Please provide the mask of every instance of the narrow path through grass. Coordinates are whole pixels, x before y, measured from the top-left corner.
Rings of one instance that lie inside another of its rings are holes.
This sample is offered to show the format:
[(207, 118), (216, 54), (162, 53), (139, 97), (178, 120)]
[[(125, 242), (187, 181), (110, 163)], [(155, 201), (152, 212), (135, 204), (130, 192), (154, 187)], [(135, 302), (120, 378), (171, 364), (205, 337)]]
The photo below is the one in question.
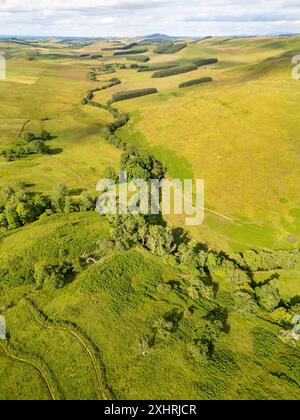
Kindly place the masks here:
[(39, 366), (38, 362), (31, 360), (30, 359), (28, 355), (24, 355), (19, 352), (18, 353), (14, 350), (8, 345), (6, 345), (0, 342), (0, 348), (6, 357), (19, 362), (29, 365), (33, 367), (37, 370), (39, 374), (46, 386), (50, 397), (53, 400), (60, 400), (61, 398), (57, 391), (51, 382), (53, 382), (47, 376), (47, 375), (41, 366)]

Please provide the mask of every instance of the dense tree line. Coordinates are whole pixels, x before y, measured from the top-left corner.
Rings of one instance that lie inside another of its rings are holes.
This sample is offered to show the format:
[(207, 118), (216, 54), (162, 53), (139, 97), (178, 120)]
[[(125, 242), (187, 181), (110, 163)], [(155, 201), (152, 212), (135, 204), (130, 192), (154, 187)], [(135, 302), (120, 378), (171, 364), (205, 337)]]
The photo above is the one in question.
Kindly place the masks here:
[(218, 63), (218, 59), (216, 58), (211, 58), (207, 59), (198, 59), (192, 60), (192, 63), (197, 65), (199, 67), (212, 64)]
[(43, 59), (53, 59), (51, 60), (59, 59), (57, 60), (66, 59), (99, 59), (104, 57), (100, 54), (94, 53), (96, 54), (81, 53), (83, 54), (73, 54), (53, 53), (45, 53), (45, 54), (38, 52), (33, 53), (35, 54), (31, 53), (28, 57), (29, 62), (30, 61), (38, 59), (38, 58)]
[(176, 67), (178, 66), (178, 64), (172, 63), (168, 63), (164, 64), (160, 64), (149, 66), (140, 66), (138, 72), (149, 72), (153, 71), (164, 70)]
[(159, 54), (173, 54), (180, 51), (188, 46), (187, 45), (186, 43), (178, 43), (176, 44), (172, 43), (168, 43), (158, 46), (154, 51), (154, 53)]
[(183, 88), (200, 84), (205, 83), (211, 82), (214, 80), (210, 77), (203, 77), (201, 78), (192, 80), (184, 82), (180, 84), (179, 83), (179, 88)]
[(119, 51), (114, 53), (113, 55), (116, 56), (131, 55), (138, 54), (142, 54), (148, 52), (148, 49), (146, 48), (141, 48), (139, 49), (132, 50), (126, 51)]
[(148, 88), (146, 89), (142, 89), (127, 91), (122, 92), (118, 92), (112, 95), (112, 102), (117, 102), (142, 96), (153, 94), (157, 93), (159, 91), (155, 88)]
[(189, 72), (197, 70), (197, 65), (193, 64), (189, 64), (187, 65), (177, 66), (175, 67), (163, 70), (160, 70), (153, 73), (152, 78), (162, 78), (180, 74)]
[(127, 57), (127, 60), (135, 61), (144, 63), (150, 61), (150, 58), (146, 56), (142, 55), (139, 55), (135, 56), (131, 56)]
[(138, 46), (138, 44), (136, 43), (130, 43), (130, 44), (123, 46), (108, 47), (102, 48), (102, 51), (110, 51), (121, 50), (123, 51), (128, 50), (134, 47)]

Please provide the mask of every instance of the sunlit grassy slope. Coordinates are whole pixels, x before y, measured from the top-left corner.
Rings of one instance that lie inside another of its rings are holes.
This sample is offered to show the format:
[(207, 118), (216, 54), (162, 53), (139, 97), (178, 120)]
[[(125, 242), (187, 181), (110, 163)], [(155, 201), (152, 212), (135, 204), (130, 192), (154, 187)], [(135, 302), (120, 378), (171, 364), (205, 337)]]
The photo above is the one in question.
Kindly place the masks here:
[[(130, 129), (124, 129), (122, 136), (133, 143), (137, 142), (149, 148), (167, 165), (170, 177), (190, 177), (204, 179), (206, 184), (206, 207), (231, 218), (232, 223), (207, 211), (204, 225), (192, 230), (192, 234), (214, 246), (238, 250), (248, 247), (293, 247), (299, 243), (300, 224), (298, 212), (300, 187), (299, 144), (298, 140), (300, 128), (298, 106), (300, 98), (298, 82), (291, 77), (291, 55), (281, 58), (288, 48), (300, 47), (299, 37), (293, 40), (281, 41), (276, 44), (257, 39), (222, 41), (211, 40), (189, 46), (176, 55), (184, 58), (207, 57), (218, 57), (220, 63), (191, 73), (162, 79), (151, 79), (151, 73), (141, 73), (127, 76), (124, 86), (129, 89), (139, 86), (153, 86), (159, 88), (160, 94), (121, 103), (118, 107), (124, 110), (132, 112), (134, 116)], [(215, 81), (205, 86), (194, 87), (179, 91), (175, 88), (180, 82), (207, 75), (213, 77)], [(175, 223), (184, 222), (174, 218)], [(269, 56), (275, 59), (265, 61)]]
[(50, 155), (29, 157), (15, 162), (6, 162), (1, 157), (0, 166), (0, 184), (4, 185), (13, 180), (19, 179), (34, 185), (35, 189), (47, 192), (52, 191), (54, 186), (60, 183), (65, 183), (71, 188), (84, 188), (94, 191), (96, 183), (103, 175), (103, 169), (107, 166), (117, 166), (119, 152), (104, 142), (101, 137), (101, 130), (111, 119), (108, 113), (95, 110), (91, 107), (84, 107), (80, 104), (86, 90), (94, 85), (87, 78), (88, 67), (84, 64), (71, 62), (63, 63), (9, 60), (7, 66), (7, 80), (0, 83), (0, 148), (6, 148), (16, 140), (20, 138), (21, 130), (38, 133), (43, 129), (49, 130), (54, 137), (48, 144), (51, 149)]
[[(102, 128), (112, 120), (110, 114), (100, 109), (80, 105), (86, 91), (113, 77), (118, 77), (122, 84), (96, 94), (94, 99), (104, 104), (115, 91), (156, 87), (160, 93), (115, 104), (120, 110), (131, 113), (131, 122), (117, 133), (129, 143), (146, 148), (167, 166), (169, 177), (204, 178), (206, 185), (206, 217), (203, 225), (190, 230), (194, 237), (214, 248), (229, 251), (250, 248), (295, 248), (299, 246), (300, 225), (299, 200), (299, 112), (299, 82), (291, 79), (291, 56), (300, 49), (300, 37), (211, 39), (192, 43), (176, 54), (160, 55), (154, 53), (155, 45), (148, 46), (149, 65), (177, 61), (183, 65), (196, 58), (219, 58), (219, 63), (186, 74), (153, 80), (151, 72), (139, 73), (133, 69), (122, 69), (113, 74), (98, 74), (98, 81), (90, 81), (86, 75), (90, 69), (106, 63), (132, 63), (101, 49), (114, 44), (100, 41), (69, 46), (53, 40), (35, 45), (0, 41), (0, 49), (7, 53), (8, 79), (0, 84), (0, 149), (4, 148), (20, 136), (21, 130), (38, 132), (45, 128), (56, 137), (48, 142), (51, 154), (28, 157), (12, 163), (0, 160), (0, 188), (14, 180), (26, 181), (27, 189), (50, 193), (56, 184), (65, 183), (76, 195), (79, 189), (95, 190), (96, 183), (107, 166), (119, 167), (120, 152), (102, 139)], [(299, 348), (285, 345), (277, 336), (283, 327), (258, 307), (254, 310), (246, 297), (248, 289), (238, 288), (219, 269), (209, 273), (217, 293), (215, 300), (193, 291), (201, 283), (199, 274), (167, 257), (157, 257), (138, 248), (128, 251), (112, 250), (97, 263), (90, 261), (75, 272), (65, 272), (63, 288), (54, 288), (49, 279), (47, 284), (36, 282), (42, 269), (52, 271), (54, 280), (61, 266), (75, 264), (98, 252), (102, 241), (108, 239), (109, 227), (95, 212), (44, 216), (39, 221), (3, 235), (0, 239), (0, 313), (6, 317), (9, 342), (0, 342), (0, 399), (104, 399), (299, 399)], [(217, 337), (213, 357), (209, 360), (200, 352), (199, 339), (208, 330), (205, 322), (210, 311), (219, 306), (228, 312), (229, 330)], [(254, 273), (253, 281), (259, 284), (277, 275), (281, 296), (287, 302), (299, 295), (299, 266), (293, 269)], [(213, 76), (214, 83), (178, 90), (178, 83), (203, 76)], [(78, 59), (73, 55), (99, 53), (105, 56), (101, 60)], [(148, 348), (145, 343), (149, 343), (160, 326), (163, 332), (161, 339)], [(48, 53), (71, 54), (71, 59), (47, 58)], [(177, 321), (170, 330), (162, 328), (175, 313)], [(184, 218), (172, 217), (173, 223), (186, 228)], [(32, 54), (37, 48), (45, 55), (32, 60)], [(133, 40), (122, 40), (123, 46)]]
[[(298, 350), (283, 344), (277, 337), (280, 326), (271, 323), (266, 314), (259, 312), (255, 317), (241, 298), (232, 294), (232, 285), (216, 272), (213, 278), (219, 288), (218, 298), (214, 302), (203, 297), (190, 297), (191, 285), (197, 282), (194, 272), (187, 267), (175, 265), (168, 259), (156, 257), (137, 249), (112, 253), (99, 263), (88, 266), (61, 289), (55, 289), (50, 286), (39, 287), (31, 282), (31, 273), (43, 261), (55, 265), (64, 259), (73, 258), (94, 252), (99, 241), (107, 238), (108, 228), (98, 215), (91, 214), (54, 215), (9, 235), (1, 241), (1, 267), (9, 266), (10, 278), (23, 282), (23, 286), (7, 289), (1, 299), (1, 307), (7, 321), (10, 347), (0, 347), (0, 399), (51, 398), (45, 377), (56, 398), (78, 399), (85, 398), (90, 399), (114, 397), (118, 399), (298, 399), (299, 392)], [(202, 356), (197, 343), (197, 336), (203, 332), (203, 317), (220, 304), (228, 309), (230, 330), (218, 337), (213, 358), (209, 361)], [(142, 341), (151, 339), (156, 326), (174, 313), (181, 314), (176, 325), (150, 348), (141, 346)], [(104, 366), (98, 381), (95, 367), (83, 343), (96, 349), (97, 366)], [(10, 351), (11, 346), (25, 362), (21, 363), (3, 356), (3, 349)], [(83, 342), (70, 329), (66, 330), (53, 321), (62, 321), (76, 325)], [(44, 380), (38, 370), (30, 365), (32, 361), (36, 362), (44, 375)], [(34, 302), (38, 312), (28, 304), (28, 299)], [(289, 299), (297, 289), (290, 292)]]

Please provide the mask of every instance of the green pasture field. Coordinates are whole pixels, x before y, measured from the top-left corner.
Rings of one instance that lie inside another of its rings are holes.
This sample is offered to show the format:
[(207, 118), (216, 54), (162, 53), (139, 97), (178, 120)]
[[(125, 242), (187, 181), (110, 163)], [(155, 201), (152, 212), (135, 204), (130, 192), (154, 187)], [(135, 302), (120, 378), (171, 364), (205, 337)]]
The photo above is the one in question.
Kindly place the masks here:
[[(166, 164), (170, 177), (189, 177), (205, 179), (206, 185), (206, 207), (234, 220), (230, 223), (208, 211), (204, 225), (191, 230), (192, 234), (209, 242), (211, 246), (239, 250), (251, 247), (285, 248), (296, 246), (299, 242), (299, 219), (294, 210), (299, 207), (299, 174), (297, 135), (299, 128), (298, 104), (300, 99), (297, 81), (292, 79), (290, 58), (260, 62), (268, 56), (279, 56), (283, 49), (267, 49), (264, 45), (262, 53), (257, 53), (257, 47), (249, 47), (247, 55), (238, 57), (237, 66), (223, 67), (222, 58), (228, 62), (233, 59), (230, 46), (227, 58), (224, 52), (219, 56), (219, 46), (207, 47), (192, 45), (179, 53), (195, 57), (198, 48), (198, 57), (219, 57), (219, 63), (185, 75), (175, 76), (159, 80), (151, 79), (151, 73), (140, 73), (128, 77), (125, 85), (128, 89), (150, 85), (159, 89), (159, 94), (151, 97), (138, 98), (118, 105), (122, 110), (131, 112), (133, 116), (131, 125), (121, 130), (119, 135), (131, 143), (137, 142), (153, 151)], [(193, 87), (180, 92), (175, 88), (182, 81), (210, 75), (215, 81), (209, 85)], [(226, 52), (225, 44), (221, 47)], [(250, 58), (254, 64), (249, 65)]]
[[(251, 284), (234, 284), (226, 271), (206, 266), (202, 271), (178, 262), (172, 255), (156, 256), (138, 246), (121, 249), (111, 242), (111, 229), (106, 219), (92, 212), (43, 214), (38, 221), (14, 230), (0, 230), (0, 314), (6, 317), (8, 341), (0, 341), (0, 399), (252, 399), (300, 399), (299, 343), (286, 342), (279, 333), (290, 330), (292, 325), (274, 319), (273, 313), (264, 310), (254, 301), (255, 287), (267, 284), (275, 277), (287, 314), (299, 301), (299, 263), (288, 269), (252, 272)], [(202, 226), (187, 228), (183, 216), (170, 215), (171, 223), (186, 230), (207, 249), (221, 250), (228, 254), (229, 261), (239, 260), (239, 252), (249, 249), (299, 249), (300, 227), (300, 168), (299, 164), (300, 98), (299, 82), (291, 78), (291, 54), (300, 49), (300, 37), (212, 38), (192, 44), (175, 54), (154, 54), (155, 45), (147, 45), (150, 61), (144, 65), (175, 63), (183, 65), (202, 58), (218, 58), (218, 63), (201, 67), (192, 72), (159, 79), (152, 79), (152, 72), (137, 72), (125, 56), (113, 56), (113, 51), (101, 51), (116, 44), (104, 41), (63, 43), (51, 40), (32, 45), (0, 41), (0, 50), (7, 54), (7, 81), (0, 81), (0, 150), (13, 146), (28, 131), (38, 134), (44, 129), (54, 136), (47, 143), (51, 151), (44, 155), (33, 155), (11, 162), (0, 156), (0, 189), (17, 180), (25, 182), (27, 190), (51, 195), (58, 184), (65, 184), (76, 197), (84, 190), (94, 194), (98, 180), (103, 177), (107, 167), (119, 168), (121, 151), (105, 141), (103, 128), (114, 120), (107, 110), (81, 104), (88, 91), (103, 86), (112, 78), (118, 78), (122, 84), (95, 93), (93, 100), (105, 105), (116, 92), (157, 87), (159, 93), (112, 104), (120, 111), (130, 113), (130, 122), (114, 134), (129, 144), (148, 150), (166, 166), (168, 178), (200, 178), (206, 180), (205, 220)], [(33, 55), (37, 47), (44, 54), (103, 54), (103, 59), (54, 59)], [(214, 78), (212, 83), (178, 89), (179, 83), (208, 76)], [(126, 68), (105, 75), (100, 66), (114, 63), (125, 64)], [(210, 358), (202, 349), (208, 333), (215, 334)], [(226, 326), (220, 330), (220, 320), (211, 321), (211, 316), (219, 311), (226, 317)], [(95, 69), (97, 81), (89, 80), (90, 69)], [(127, 45), (134, 40), (121, 39), (122, 44)]]
[[(203, 358), (193, 340), (194, 331), (201, 329), (203, 315), (216, 304), (204, 298), (190, 298), (187, 292), (191, 284), (196, 284), (195, 273), (186, 267), (178, 267), (169, 260), (153, 256), (138, 249), (127, 251), (115, 252), (100, 264), (92, 264), (61, 289), (40, 288), (30, 281), (30, 270), (43, 260), (53, 264), (65, 256), (79, 256), (94, 250), (98, 240), (107, 237), (107, 227), (98, 215), (92, 213), (84, 215), (54, 215), (8, 235), (1, 243), (1, 266), (6, 261), (14, 279), (21, 275), (29, 280), (26, 286), (5, 290), (1, 300), (8, 326), (11, 347), (18, 350), (29, 361), (36, 357), (43, 369), (44, 364), (52, 369), (45, 374), (52, 376), (50, 384), (55, 385), (57, 399), (99, 398), (101, 391), (108, 397), (112, 395), (118, 399), (178, 399), (298, 399), (300, 374), (297, 366), (297, 350), (282, 343), (277, 337), (280, 327), (247, 312), (244, 304), (237, 310), (232, 305), (234, 301), (228, 298), (228, 293), (233, 290), (215, 272), (215, 281), (220, 283), (219, 302), (228, 307), (230, 331), (219, 337), (213, 360), (209, 363)], [(34, 393), (37, 398), (50, 399), (49, 392), (37, 372), (29, 366), (4, 359), (1, 371), (0, 398), (26, 398)], [(59, 324), (46, 324), (43, 317), (51, 320), (75, 323), (81, 331), (96, 347), (105, 369), (102, 373), (103, 384), (99, 386), (93, 365), (78, 339), (67, 331), (59, 330)], [(167, 334), (152, 347), (144, 349), (146, 356), (141, 355), (141, 339), (152, 336), (155, 323), (173, 311), (183, 312), (183, 317), (174, 331)], [(42, 316), (38, 316), (27, 303), (32, 300)], [(19, 270), (13, 274), (13, 258), (18, 258)], [(15, 382), (4, 372), (15, 373)], [(21, 385), (27, 381), (30, 385), (27, 390)], [(0, 360), (3, 360), (3, 352), (0, 347)]]
[(80, 188), (94, 191), (97, 182), (103, 175), (104, 168), (108, 166), (117, 166), (119, 153), (112, 147), (106, 144), (101, 137), (101, 131), (105, 124), (110, 122), (111, 118), (107, 112), (82, 106), (81, 101), (85, 94), (86, 90), (94, 86), (94, 82), (87, 80), (88, 67), (85, 65), (66, 63), (61, 64), (30, 61), (8, 61), (7, 72), (9, 76), (7, 81), (0, 84), (1, 97), (7, 99), (0, 102), (0, 148), (6, 148), (19, 138), (23, 125), (26, 124), (23, 131), (31, 131), (38, 134), (42, 129), (48, 130), (55, 138), (47, 143), (51, 149), (50, 155), (44, 156), (31, 156), (15, 162), (6, 162), (1, 157), (0, 166), (0, 184), (4, 185), (14, 180), (22, 180), (29, 184), (34, 184), (35, 190), (47, 192), (52, 191), (54, 186), (60, 183), (66, 183), (71, 189)]

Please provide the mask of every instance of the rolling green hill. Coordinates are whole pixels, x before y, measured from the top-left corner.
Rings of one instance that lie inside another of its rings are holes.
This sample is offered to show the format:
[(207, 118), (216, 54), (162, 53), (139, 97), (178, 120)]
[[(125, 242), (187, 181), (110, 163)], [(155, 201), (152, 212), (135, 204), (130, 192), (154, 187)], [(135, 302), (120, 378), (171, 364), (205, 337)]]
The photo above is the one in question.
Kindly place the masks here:
[[(300, 37), (296, 37), (212, 38), (197, 41), (183, 40), (180, 48), (168, 48), (157, 54), (157, 43), (147, 40), (149, 62), (134, 65), (117, 52), (138, 49), (138, 40), (75, 42), (42, 41), (36, 44), (0, 41), (0, 50), (7, 54), (7, 81), (0, 81), (0, 150), (25, 148), (30, 133), (38, 137), (43, 130), (50, 133), (45, 153), (25, 154), (10, 161), (0, 156), (0, 312), (6, 319), (7, 340), (0, 340), (0, 399), (300, 399), (299, 343), (292, 336), (293, 316), (300, 313), (299, 194), (299, 82), (291, 78), (291, 57), (300, 47)], [(206, 186), (205, 224), (187, 230), (183, 217), (171, 215), (170, 219), (139, 217), (113, 218), (98, 215), (93, 209), (97, 181), (120, 170), (120, 160), (133, 170), (151, 177), (155, 173), (175, 178), (204, 178)], [(191, 68), (191, 72), (170, 71), (164, 79), (151, 76), (161, 69)], [(208, 77), (214, 81), (179, 89), (179, 85)], [(200, 67), (200, 60), (213, 58), (219, 60)], [(153, 95), (133, 97), (151, 87)], [(121, 95), (124, 100), (110, 104), (122, 92), (135, 94)]]

